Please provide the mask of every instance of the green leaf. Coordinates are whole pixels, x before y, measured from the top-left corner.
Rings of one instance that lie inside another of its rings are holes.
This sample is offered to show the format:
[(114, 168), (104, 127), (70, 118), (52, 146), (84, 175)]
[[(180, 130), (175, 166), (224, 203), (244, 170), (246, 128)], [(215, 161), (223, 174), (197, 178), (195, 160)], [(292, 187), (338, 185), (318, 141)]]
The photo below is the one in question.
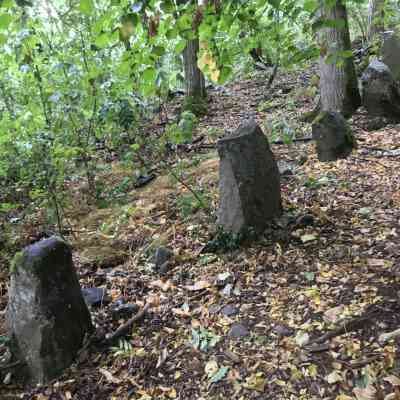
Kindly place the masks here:
[(314, 12), (317, 9), (318, 3), (316, 0), (306, 0), (304, 3), (304, 10), (310, 13)]
[(212, 377), (211, 376), (210, 383), (215, 383), (221, 381), (227, 374), (229, 370), (229, 367), (223, 366), (225, 367), (221, 367)]
[(155, 68), (151, 67), (149, 67), (144, 71), (142, 76), (143, 80), (146, 84), (151, 84), (155, 82), (156, 76), (156, 72)]
[(94, 4), (93, 0), (80, 0), (79, 9), (82, 13), (89, 16), (90, 15), (91, 15), (94, 9)]
[(103, 33), (98, 36), (95, 40), (95, 45), (100, 48), (104, 48), (117, 41), (118, 39), (118, 32), (113, 32), (115, 33)]
[(175, 47), (175, 52), (179, 54), (180, 53), (185, 49), (187, 41), (183, 39), (184, 40), (180, 40)]
[(161, 56), (165, 54), (165, 48), (162, 46), (156, 46), (152, 49), (152, 53), (158, 56)]
[(12, 22), (13, 18), (10, 14), (7, 14), (3, 13), (5, 14), (0, 14), (0, 29), (7, 29), (11, 22)]
[(231, 67), (227, 66), (224, 66), (220, 71), (219, 82), (219, 84), (221, 84), (225, 83), (227, 79), (231, 76), (232, 72), (233, 71)]
[(314, 281), (315, 277), (315, 273), (313, 272), (304, 272), (303, 274), (307, 281), (311, 282)]

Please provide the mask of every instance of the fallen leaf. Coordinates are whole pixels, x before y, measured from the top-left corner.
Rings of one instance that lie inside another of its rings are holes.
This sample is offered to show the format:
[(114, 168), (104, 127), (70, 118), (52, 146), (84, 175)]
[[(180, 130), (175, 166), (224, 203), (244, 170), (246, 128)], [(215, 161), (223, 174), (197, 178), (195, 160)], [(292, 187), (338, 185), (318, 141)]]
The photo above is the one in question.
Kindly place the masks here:
[(174, 289), (175, 287), (171, 281), (169, 280), (168, 280), (164, 282), (161, 280), (155, 280), (157, 281), (150, 282), (149, 286), (154, 287), (160, 288), (163, 291), (167, 291), (171, 289)]
[(334, 371), (326, 376), (325, 375), (325, 379), (328, 383), (333, 384), (340, 382), (343, 380), (342, 374), (339, 371), (335, 370)]
[(112, 373), (105, 369), (101, 368), (100, 367), (99, 371), (106, 379), (109, 383), (113, 383), (117, 384), (121, 383), (121, 380), (115, 377)]
[(197, 291), (205, 289), (210, 287), (211, 285), (211, 283), (205, 280), (201, 280), (196, 282), (192, 285), (186, 286), (186, 289), (190, 291)]
[(357, 399), (358, 400), (376, 400), (376, 389), (371, 385), (369, 385), (364, 388), (355, 388), (353, 391)]
[(328, 309), (324, 314), (324, 317), (323, 317), (326, 322), (335, 323), (336, 323), (340, 320), (344, 310), (344, 305), (339, 305), (339, 306)]
[(225, 366), (223, 367), (222, 367), (212, 376), (210, 380), (210, 384), (218, 382), (224, 378), (226, 376), (229, 369), (230, 368)]
[(301, 347), (307, 344), (308, 344), (310, 338), (308, 333), (303, 331), (298, 331), (295, 338), (296, 343)]
[(255, 374), (250, 375), (252, 376), (247, 377), (245, 382), (243, 385), (245, 388), (255, 390), (259, 392), (264, 392), (266, 384), (266, 381), (262, 373), (257, 373)]
[(310, 242), (316, 240), (318, 237), (316, 235), (312, 234), (306, 234), (301, 236), (301, 241), (304, 243)]
[(215, 374), (218, 370), (219, 369), (218, 364), (215, 360), (210, 360), (212, 361), (208, 361), (205, 366), (205, 372), (209, 378)]
[(388, 377), (383, 378), (383, 380), (390, 383), (391, 385), (396, 386), (400, 386), (400, 380), (397, 376), (393, 375), (386, 376)]

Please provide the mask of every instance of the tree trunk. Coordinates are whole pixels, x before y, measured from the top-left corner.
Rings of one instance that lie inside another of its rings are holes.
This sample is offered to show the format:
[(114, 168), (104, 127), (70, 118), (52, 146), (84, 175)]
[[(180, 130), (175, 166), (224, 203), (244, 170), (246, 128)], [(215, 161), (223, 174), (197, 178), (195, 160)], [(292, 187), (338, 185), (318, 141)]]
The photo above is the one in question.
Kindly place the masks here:
[(205, 80), (204, 76), (202, 72), (197, 65), (199, 48), (199, 39), (197, 38), (188, 41), (187, 45), (183, 52), (184, 70), (185, 82), (186, 96), (191, 99), (196, 100), (200, 100), (206, 97)]
[[(185, 107), (196, 114), (202, 114), (204, 110), (204, 100), (206, 97), (205, 80), (204, 75), (198, 66), (199, 42), (197, 28), (194, 23), (193, 28), (195, 31), (195, 38), (190, 38), (187, 42), (187, 44), (183, 52), (183, 61), (185, 85), (185, 92), (186, 96), (185, 101)], [(197, 5), (197, 0), (177, 0), (178, 5), (188, 4)]]
[(321, 29), (319, 36), (321, 48), (320, 65), (320, 86), (322, 111), (334, 111), (342, 113), (346, 117), (350, 117), (361, 104), (361, 100), (358, 86), (358, 82), (354, 64), (353, 57), (339, 57), (338, 52), (351, 50), (351, 46), (346, 7), (341, 0), (338, 0), (332, 8), (325, 5), (321, 5), (321, 16), (323, 20), (336, 21), (343, 21), (341, 25)]
[(385, 0), (369, 0), (368, 24), (369, 29), (368, 32), (368, 36), (369, 40), (372, 40), (376, 34), (384, 32), (384, 12)]

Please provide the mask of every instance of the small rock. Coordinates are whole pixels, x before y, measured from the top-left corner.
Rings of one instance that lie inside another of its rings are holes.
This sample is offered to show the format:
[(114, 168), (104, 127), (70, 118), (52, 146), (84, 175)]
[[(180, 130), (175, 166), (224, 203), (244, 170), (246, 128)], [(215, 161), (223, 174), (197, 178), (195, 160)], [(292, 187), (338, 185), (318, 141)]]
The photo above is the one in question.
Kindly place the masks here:
[(124, 304), (116, 305), (116, 306), (112, 308), (111, 313), (113, 320), (118, 320), (122, 318), (128, 318), (132, 316), (134, 314), (138, 312), (139, 308), (136, 304), (135, 304), (127, 303), (129, 304)]
[(387, 32), (384, 36), (384, 40), (381, 52), (382, 52), (382, 59), (383, 63), (387, 65), (390, 69), (394, 77), (398, 81), (400, 81), (400, 37), (394, 32)]
[(280, 336), (290, 336), (293, 334), (293, 330), (283, 325), (279, 324), (278, 324), (274, 326), (274, 331)]
[(250, 333), (248, 329), (243, 325), (238, 323), (236, 323), (232, 325), (228, 333), (228, 336), (231, 338), (240, 338), (245, 337), (250, 335)]
[(233, 316), (238, 314), (239, 312), (238, 308), (237, 308), (232, 305), (226, 305), (221, 309), (221, 313), (225, 316), (228, 317)]
[(385, 117), (397, 120), (400, 120), (400, 87), (387, 65), (377, 60), (373, 60), (363, 74), (361, 79), (363, 91), (363, 105), (371, 116)]
[(170, 262), (171, 260), (174, 255), (174, 252), (170, 249), (162, 246), (157, 248), (155, 253), (154, 260), (154, 269), (161, 274), (165, 274), (168, 271)]
[(88, 306), (96, 307), (110, 303), (110, 299), (106, 292), (106, 288), (101, 288), (91, 287), (93, 288), (88, 288), (82, 289), (82, 293), (85, 301)]
[(330, 161), (334, 161), (341, 158), (346, 158), (356, 146), (356, 142), (349, 125), (343, 116), (337, 112), (322, 111), (314, 121), (312, 125), (312, 134), (317, 146), (316, 147), (319, 161), (325, 162)]

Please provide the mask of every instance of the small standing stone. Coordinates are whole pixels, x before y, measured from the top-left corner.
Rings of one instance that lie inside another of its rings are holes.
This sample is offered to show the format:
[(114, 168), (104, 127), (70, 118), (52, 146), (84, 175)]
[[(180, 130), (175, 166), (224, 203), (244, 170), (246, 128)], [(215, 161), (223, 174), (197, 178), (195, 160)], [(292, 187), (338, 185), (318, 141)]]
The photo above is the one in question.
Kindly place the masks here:
[(313, 138), (316, 142), (317, 152), (319, 161), (334, 161), (340, 158), (346, 158), (356, 146), (356, 141), (346, 120), (340, 113), (334, 112), (322, 111), (319, 115), (313, 122), (312, 129)]
[(225, 230), (235, 233), (251, 228), (259, 232), (265, 229), (269, 221), (281, 215), (282, 211), (279, 170), (273, 154), (270, 149), (268, 141), (261, 129), (254, 121), (248, 121), (239, 127), (234, 133), (219, 140), (217, 144), (220, 161), (220, 180), (219, 184), (220, 196), (220, 202), (218, 216), (218, 222)]
[(377, 60), (373, 60), (363, 74), (361, 79), (363, 91), (362, 96), (363, 105), (371, 116), (384, 117), (400, 120), (400, 89), (399, 85), (394, 78), (391, 71), (387, 65)]
[(156, 249), (154, 257), (154, 270), (162, 275), (163, 275), (168, 272), (169, 267), (174, 255), (174, 253), (171, 249), (161, 246)]
[(28, 379), (33, 383), (43, 384), (60, 375), (74, 360), (84, 341), (85, 336), (93, 331), (90, 314), (83, 298), (78, 279), (73, 265), (71, 251), (68, 245), (61, 238), (53, 237), (29, 246), (15, 256), (12, 266), (7, 313), (7, 323), (12, 343), (12, 351), (15, 357), (27, 365)]
[(400, 81), (400, 39), (399, 35), (394, 32), (385, 32), (384, 37), (383, 45), (381, 50), (382, 58), (383, 63), (387, 65), (391, 71), (395, 80)]

